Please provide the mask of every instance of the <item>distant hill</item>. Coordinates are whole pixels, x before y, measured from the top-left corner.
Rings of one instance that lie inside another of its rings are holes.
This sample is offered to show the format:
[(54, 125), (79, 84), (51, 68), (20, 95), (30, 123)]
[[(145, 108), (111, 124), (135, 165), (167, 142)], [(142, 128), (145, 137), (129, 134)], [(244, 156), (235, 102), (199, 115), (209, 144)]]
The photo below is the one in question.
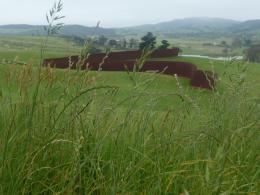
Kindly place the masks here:
[(68, 35), (86, 36), (100, 35), (104, 35), (109, 37), (114, 36), (116, 35), (115, 31), (112, 29), (96, 27), (88, 27), (80, 25), (67, 25), (61, 30), (61, 34)]
[(30, 35), (34, 33), (34, 34), (37, 33), (42, 30), (43, 27), (42, 26), (32, 25), (20, 24), (18, 25), (1, 25), (0, 28), (0, 34), (13, 35)]
[[(60, 32), (60, 35), (73, 36), (83, 36), (100, 35), (111, 36), (115, 36), (115, 31), (112, 29), (107, 29), (98, 27), (88, 27), (80, 25), (65, 25)], [(18, 25), (4, 25), (0, 26), (0, 34), (9, 35), (35, 35), (40, 34), (40, 35), (44, 34), (44, 26), (38, 25), (27, 25), (22, 24)]]
[(234, 33), (253, 33), (260, 32), (260, 20), (248, 20), (250, 21), (246, 21), (236, 25), (231, 28), (227, 29), (230, 31)]
[[(119, 28), (109, 28), (111, 29), (104, 28), (88, 27), (80, 25), (67, 25), (61, 30), (60, 34), (67, 36), (81, 36), (100, 35), (104, 35), (108, 37), (133, 36), (143, 36), (147, 32), (152, 32), (158, 35), (171, 36), (223, 36), (238, 34), (260, 34), (260, 20), (251, 20), (243, 22), (233, 20), (217, 18), (187, 18), (185, 19), (181, 19), (158, 23), (159, 24), (151, 24), (131, 27)], [(32, 35), (43, 34), (43, 26), (23, 25), (5, 25), (0, 27), (0, 34), (25, 35)]]
[(119, 32), (123, 33), (127, 33), (128, 32), (130, 34), (137, 31), (142, 32), (146, 32), (150, 31), (156, 33), (163, 33), (168, 34), (166, 33), (181, 34), (198, 34), (203, 33), (222, 32), (226, 30), (224, 29), (230, 28), (241, 23), (242, 22), (232, 20), (216, 18), (188, 18), (186, 19), (181, 19), (164, 22), (156, 24), (144, 25), (122, 29), (119, 29)]

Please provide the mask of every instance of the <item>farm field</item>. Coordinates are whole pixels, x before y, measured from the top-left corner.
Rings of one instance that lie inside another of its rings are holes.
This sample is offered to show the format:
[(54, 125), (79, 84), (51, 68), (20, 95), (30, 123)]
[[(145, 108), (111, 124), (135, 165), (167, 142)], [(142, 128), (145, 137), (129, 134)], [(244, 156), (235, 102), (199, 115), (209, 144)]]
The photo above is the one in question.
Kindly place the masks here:
[[(29, 37), (15, 37), (17, 46), (0, 36), (0, 43), (6, 43), (0, 46), (0, 151), (0, 194), (258, 194), (260, 190), (260, 158), (259, 153), (260, 127), (260, 64), (252, 63), (214, 61), (205, 59), (177, 57), (163, 59), (170, 60), (192, 62), (202, 69), (215, 71), (218, 75), (218, 84), (215, 92), (191, 88), (187, 79), (148, 73), (104, 72), (95, 72), (71, 70), (63, 70), (44, 68), (38, 69), (40, 40), (36, 37), (30, 41)], [(51, 38), (45, 57), (58, 57), (77, 54), (81, 48), (58, 38)], [(12, 59), (16, 58), (29, 64), (24, 66), (4, 63), (1, 59)]]
[[(0, 35), (0, 59), (12, 60), (16, 59), (18, 61), (29, 63), (39, 63), (40, 54), (41, 46), (45, 39), (45, 37), (33, 36), (20, 36)], [(60, 57), (68, 55), (78, 54), (80, 48), (72, 42), (68, 41), (63, 38), (55, 37), (50, 37), (47, 46), (48, 50), (46, 52), (45, 57)]]
[[(229, 48), (229, 52), (227, 54), (223, 52), (224, 48), (225, 47), (221, 46), (221, 42), (225, 41), (228, 45), (232, 45), (232, 39), (230, 38), (223, 37), (217, 38), (197, 37), (184, 37), (186, 38), (180, 37), (175, 37), (177, 38), (173, 38), (167, 39), (172, 46), (178, 47), (182, 49), (182, 54), (195, 55), (199, 55), (217, 57), (222, 57), (227, 55), (230, 56), (240, 56), (244, 55), (243, 49), (242, 48), (238, 49), (239, 48), (233, 49)], [(159, 37), (158, 42), (159, 42), (165, 38)]]

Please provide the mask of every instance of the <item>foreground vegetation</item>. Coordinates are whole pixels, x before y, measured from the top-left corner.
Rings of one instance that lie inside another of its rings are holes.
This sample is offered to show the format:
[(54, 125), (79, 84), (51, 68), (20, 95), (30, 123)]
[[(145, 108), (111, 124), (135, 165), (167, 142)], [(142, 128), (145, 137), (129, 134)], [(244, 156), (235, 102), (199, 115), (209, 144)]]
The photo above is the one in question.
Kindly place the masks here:
[[(42, 44), (42, 39), (36, 36), (31, 40), (27, 37), (16, 37), (17, 42), (11, 39), (11, 43), (2, 38), (4, 47), (0, 57), (6, 59), (0, 62), (0, 142), (0, 173), (1, 179), (0, 194), (196, 194), (257, 194), (260, 188), (259, 155), (258, 150), (260, 118), (259, 99), (259, 65), (253, 64), (215, 62), (211, 64), (208, 60), (189, 58), (170, 58), (164, 60), (190, 61), (203, 69), (216, 71), (219, 76), (218, 86), (214, 92), (188, 88), (188, 80), (174, 77), (134, 72), (126, 73), (110, 73), (72, 70), (58, 70), (39, 67), (41, 53), (37, 54)], [(46, 57), (56, 57), (67, 55), (78, 54), (81, 50), (71, 42), (63, 39), (50, 37), (48, 44), (49, 52), (45, 53)], [(20, 59), (29, 63), (22, 65)], [(13, 60), (14, 54), (21, 57)], [(53, 29), (51, 22), (49, 31)]]
[[(260, 124), (259, 64), (245, 64), (241, 62), (210, 62), (204, 59), (186, 58), (169, 58), (164, 60), (190, 61), (202, 69), (216, 71), (218, 75), (218, 85), (214, 92), (190, 88), (187, 80), (172, 76), (134, 72), (122, 73), (110, 73), (73, 70), (58, 70), (41, 67), (42, 55), (46, 57), (56, 57), (82, 53), (87, 47), (82, 50), (70, 40), (53, 37), (63, 25), (56, 20), (61, 19), (62, 2), (58, 1), (46, 16), (48, 24), (46, 42), (40, 37), (0, 37), (0, 64), (0, 194), (142, 194), (260, 194), (260, 158), (259, 154)], [(219, 46), (211, 43), (204, 44), (202, 50), (210, 47), (209, 54), (218, 54), (225, 44), (225, 53), (229, 52), (226, 42)], [(154, 36), (147, 36), (151, 38), (151, 46), (155, 46)], [(162, 49), (170, 44), (166, 41), (162, 41)], [(191, 51), (190, 43), (186, 46)]]
[[(247, 66), (239, 63), (229, 64), (226, 69), (223, 62), (212, 67), (220, 71), (218, 87), (215, 92), (196, 90), (187, 87), (187, 80), (183, 79), (152, 74), (126, 73), (105, 73), (99, 72), (41, 69), (31, 65), (21, 66), (2, 64), (0, 68), (0, 152), (0, 194), (258, 194), (260, 190), (260, 158), (259, 154), (260, 126), (260, 104), (258, 85), (259, 67), (254, 64)], [(201, 59), (198, 65), (211, 67)]]

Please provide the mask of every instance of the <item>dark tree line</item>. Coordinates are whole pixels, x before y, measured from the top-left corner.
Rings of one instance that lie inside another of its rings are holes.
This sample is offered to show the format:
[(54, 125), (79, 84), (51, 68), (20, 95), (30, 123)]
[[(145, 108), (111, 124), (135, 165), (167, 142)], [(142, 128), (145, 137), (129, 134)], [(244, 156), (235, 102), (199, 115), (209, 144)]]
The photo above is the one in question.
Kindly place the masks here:
[(90, 53), (97, 53), (102, 52), (102, 50), (114, 48), (113, 49), (125, 50), (128, 49), (135, 49), (146, 50), (159, 49), (161, 50), (168, 49), (170, 45), (168, 41), (166, 40), (162, 40), (160, 46), (157, 47), (157, 37), (150, 32), (149, 32), (144, 36), (142, 37), (140, 41), (137, 39), (132, 38), (127, 40), (128, 39), (110, 39), (103, 35), (96, 37), (89, 37), (85, 38), (76, 36), (64, 37), (65, 38), (71, 41), (80, 46), (84, 46), (87, 42), (91, 47), (90, 48)]
[[(139, 46), (139, 49), (144, 50), (148, 50), (155, 49), (156, 47), (156, 41), (157, 37), (155, 36), (150, 32), (148, 32), (145, 36), (141, 38), (141, 42)], [(168, 41), (167, 40), (163, 40), (162, 39), (161, 44), (157, 49), (162, 49), (160, 50), (168, 49), (168, 48), (170, 45)]]

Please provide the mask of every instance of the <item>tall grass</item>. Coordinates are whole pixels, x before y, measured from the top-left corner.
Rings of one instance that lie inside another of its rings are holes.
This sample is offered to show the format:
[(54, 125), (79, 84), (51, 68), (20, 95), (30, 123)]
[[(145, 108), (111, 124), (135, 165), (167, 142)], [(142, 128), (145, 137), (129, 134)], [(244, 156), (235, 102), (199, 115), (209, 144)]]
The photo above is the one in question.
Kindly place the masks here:
[(133, 85), (124, 99), (118, 98), (120, 91), (120, 86), (112, 86), (105, 84), (100, 84), (98, 80), (102, 75), (98, 71), (94, 76), (88, 71), (57, 70), (49, 68), (37, 69), (29, 65), (17, 66), (8, 65), (1, 81), (0, 100), (0, 194), (128, 194), (260, 194), (260, 160), (259, 149), (260, 112), (259, 97), (249, 96), (250, 86), (246, 79), (246, 69), (244, 65), (233, 64), (233, 70), (220, 76), (219, 84), (223, 86), (223, 90), (208, 94), (206, 99), (199, 95), (192, 97), (175, 78), (180, 88), (170, 96), (179, 97), (178, 103), (174, 109), (157, 110), (156, 106), (160, 98), (160, 94), (150, 93), (146, 90), (149, 85), (156, 75), (145, 77), (141, 74), (128, 72), (125, 76), (133, 81)]
[[(153, 75), (144, 80), (142, 73), (128, 79), (135, 79), (135, 83), (125, 99), (118, 98), (120, 87), (99, 84), (97, 72), (95, 77), (87, 71), (56, 70), (48, 68), (42, 70), (37, 98), (32, 105), (37, 77), (36, 70), (32, 66), (24, 65), (23, 67), (11, 66), (6, 70), (3, 85), (9, 88), (1, 91), (0, 100), (0, 179), (0, 194), (157, 194), (258, 194), (260, 189), (259, 148), (260, 113), (259, 104), (259, 97), (248, 96), (248, 84), (243, 76), (245, 69), (238, 69), (237, 73), (226, 73), (220, 81), (225, 86), (225, 90), (215, 92), (202, 99), (198, 96), (192, 97), (181, 88), (175, 94), (182, 98), (174, 110), (157, 111), (156, 106), (159, 96), (155, 94), (149, 95), (144, 86), (148, 84)], [(144, 104), (139, 104), (144, 97), (148, 101)]]

